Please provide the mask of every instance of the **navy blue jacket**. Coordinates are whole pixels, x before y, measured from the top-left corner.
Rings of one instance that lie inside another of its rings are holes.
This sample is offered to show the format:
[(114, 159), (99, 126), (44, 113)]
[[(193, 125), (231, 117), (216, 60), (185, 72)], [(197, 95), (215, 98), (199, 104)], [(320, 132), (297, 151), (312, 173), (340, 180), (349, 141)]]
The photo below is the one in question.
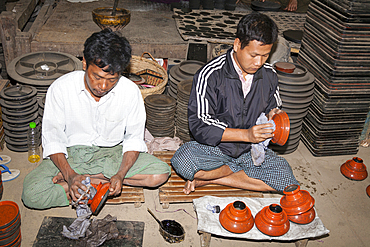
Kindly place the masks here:
[(188, 111), (189, 128), (194, 139), (200, 143), (212, 146), (218, 146), (224, 154), (228, 155), (235, 158), (246, 152), (249, 152), (251, 148), (251, 143), (241, 142), (221, 142), (222, 136), (225, 128), (229, 128), (248, 129), (255, 125), (257, 119), (263, 111), (268, 114), (271, 109), (281, 106), (281, 101), (278, 90), (278, 79), (276, 74), (271, 65), (265, 64), (255, 73), (249, 93), (244, 97), (242, 89), (242, 84), (232, 62), (230, 49), (227, 53), (213, 59), (200, 69), (194, 76), (192, 88), (189, 100)]

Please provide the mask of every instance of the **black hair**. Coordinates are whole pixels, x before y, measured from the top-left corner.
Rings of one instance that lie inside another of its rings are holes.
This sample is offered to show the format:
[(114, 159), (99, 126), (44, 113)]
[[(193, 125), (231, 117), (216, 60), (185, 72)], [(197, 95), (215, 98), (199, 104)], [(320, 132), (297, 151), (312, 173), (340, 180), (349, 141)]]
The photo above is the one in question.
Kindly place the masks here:
[(275, 22), (271, 18), (264, 14), (256, 12), (252, 12), (251, 14), (246, 15), (242, 18), (238, 24), (237, 28), (236, 37), (240, 40), (241, 44), (241, 50), (250, 43), (249, 42), (254, 40), (259, 41), (266, 45), (267, 44), (273, 44), (277, 40), (278, 36), (278, 28)]
[(109, 67), (103, 71), (113, 74), (117, 73), (121, 74), (126, 68), (130, 61), (131, 57), (131, 47), (129, 43), (126, 38), (120, 36), (111, 30), (112, 29), (107, 28), (99, 32), (94, 33), (85, 41), (83, 54), (86, 61), (87, 67), (92, 63), (96, 65), (100, 68)]

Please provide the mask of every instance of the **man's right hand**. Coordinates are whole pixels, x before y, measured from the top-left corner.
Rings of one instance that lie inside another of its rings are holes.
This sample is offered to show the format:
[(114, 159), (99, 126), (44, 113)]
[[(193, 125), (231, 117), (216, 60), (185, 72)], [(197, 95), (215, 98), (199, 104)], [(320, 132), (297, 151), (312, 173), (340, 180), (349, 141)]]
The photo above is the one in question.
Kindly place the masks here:
[(68, 185), (68, 190), (66, 187), (66, 193), (69, 193), (70, 197), (75, 201), (82, 195), (78, 192), (78, 188), (86, 192), (87, 188), (86, 186), (82, 184), (82, 181), (86, 179), (86, 175), (81, 175), (77, 173), (72, 169), (67, 160), (64, 153), (56, 153), (49, 156), (52, 161), (58, 168), (61, 172), (64, 178)]
[(273, 136), (273, 124), (269, 123), (264, 124), (256, 125), (248, 129), (242, 129), (226, 128), (223, 134), (221, 142), (240, 142), (259, 143), (266, 140), (266, 139), (274, 137)]
[(87, 189), (87, 188), (83, 183), (82, 185), (82, 181), (86, 179), (86, 176), (78, 174), (74, 172), (74, 174), (69, 175), (67, 179), (66, 180), (68, 184), (69, 190), (70, 195), (73, 201), (76, 201), (81, 195), (78, 191), (78, 189), (81, 189), (84, 193)]
[(269, 138), (272, 138), (273, 136), (273, 128), (272, 130), (273, 124), (269, 123), (267, 123), (265, 124), (256, 125), (249, 129), (247, 134), (249, 142), (254, 143), (259, 143), (264, 141)]

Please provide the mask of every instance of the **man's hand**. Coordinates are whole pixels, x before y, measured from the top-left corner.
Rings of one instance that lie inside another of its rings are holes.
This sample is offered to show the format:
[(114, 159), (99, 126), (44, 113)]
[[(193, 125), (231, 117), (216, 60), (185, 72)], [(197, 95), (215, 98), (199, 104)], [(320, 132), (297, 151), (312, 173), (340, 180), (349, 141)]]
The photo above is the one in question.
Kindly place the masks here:
[(112, 176), (110, 180), (109, 196), (116, 196), (120, 194), (122, 190), (123, 179), (120, 175), (116, 174), (117, 175)]
[(287, 6), (284, 10), (291, 12), (293, 12), (297, 10), (297, 0), (290, 0)]
[(85, 192), (87, 189), (87, 187), (86, 186), (82, 184), (82, 181), (86, 179), (86, 176), (75, 173), (76, 174), (69, 175), (67, 180), (66, 180), (68, 184), (69, 190), (70, 195), (73, 201), (76, 201), (81, 195), (78, 191), (78, 189), (80, 189)]
[(87, 189), (86, 186), (81, 183), (82, 181), (86, 179), (86, 175), (80, 175), (73, 170), (70, 166), (66, 158), (64, 153), (56, 153), (49, 156), (52, 161), (58, 168), (63, 176), (64, 179), (68, 185), (68, 188), (65, 188), (65, 192), (70, 195), (70, 196), (74, 202), (75, 201), (82, 195), (78, 192), (78, 188), (79, 188), (84, 191), (88, 190)]
[(273, 129), (271, 129), (273, 126), (273, 124), (269, 123), (264, 124), (256, 125), (251, 128), (247, 130), (249, 132), (247, 133), (249, 142), (254, 143), (259, 143), (266, 140), (266, 139), (274, 137), (273, 136)]

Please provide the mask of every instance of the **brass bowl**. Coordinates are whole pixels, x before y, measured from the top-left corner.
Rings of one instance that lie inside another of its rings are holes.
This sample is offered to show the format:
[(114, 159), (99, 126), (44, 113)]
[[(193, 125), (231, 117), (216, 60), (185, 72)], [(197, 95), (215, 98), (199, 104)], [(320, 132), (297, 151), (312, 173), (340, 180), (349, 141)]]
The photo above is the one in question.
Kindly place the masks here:
[(113, 9), (112, 7), (101, 7), (93, 10), (92, 13), (93, 20), (99, 27), (103, 29), (110, 28), (113, 32), (120, 30), (126, 26), (130, 21), (131, 12), (128, 10), (120, 8), (116, 8), (116, 13), (113, 17), (112, 13)]

